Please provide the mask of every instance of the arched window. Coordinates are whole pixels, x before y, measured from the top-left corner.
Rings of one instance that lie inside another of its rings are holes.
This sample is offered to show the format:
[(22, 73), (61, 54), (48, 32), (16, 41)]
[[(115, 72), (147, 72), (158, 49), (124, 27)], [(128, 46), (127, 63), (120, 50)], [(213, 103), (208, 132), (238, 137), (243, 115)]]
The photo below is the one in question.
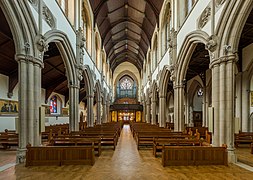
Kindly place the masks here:
[(153, 64), (152, 62), (153, 66), (152, 70), (153, 72), (156, 68), (158, 64), (158, 55), (157, 40), (157, 34), (154, 41), (153, 50)]
[(83, 32), (85, 40), (86, 40), (85, 47), (87, 51), (91, 56), (92, 52), (92, 39), (91, 35), (92, 33), (91, 16), (90, 17), (91, 13), (89, 10), (88, 0), (83, 0), (82, 7), (82, 17), (80, 23), (82, 24), (80, 24), (83, 29)]
[(100, 71), (100, 49), (99, 38), (97, 34), (95, 36), (95, 43), (96, 57), (95, 63), (98, 70)]
[(54, 96), (52, 98), (51, 96), (50, 103), (50, 113), (57, 113), (57, 98), (58, 97)]
[(117, 86), (117, 98), (125, 98), (123, 97), (136, 98), (137, 96), (137, 87), (136, 83), (130, 76), (126, 75), (124, 76), (118, 81)]
[(130, 82), (129, 77), (128, 79), (127, 77), (123, 79), (120, 84), (121, 89), (123, 89), (127, 90), (132, 89), (132, 85), (133, 87), (131, 80)]
[(171, 13), (171, 7), (169, 2), (166, 7), (165, 14), (162, 26), (162, 56), (167, 52), (165, 51), (169, 48), (170, 32), (171, 27), (172, 29)]

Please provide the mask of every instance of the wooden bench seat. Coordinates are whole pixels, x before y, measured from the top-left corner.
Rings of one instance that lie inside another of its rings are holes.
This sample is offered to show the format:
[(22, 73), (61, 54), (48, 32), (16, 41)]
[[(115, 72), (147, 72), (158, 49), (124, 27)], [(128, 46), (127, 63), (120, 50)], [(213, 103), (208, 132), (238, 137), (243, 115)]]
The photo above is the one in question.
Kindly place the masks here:
[(154, 138), (153, 145), (153, 153), (156, 158), (156, 155), (158, 151), (162, 151), (164, 145), (165, 146), (201, 146), (202, 144), (200, 140), (196, 139), (166, 139)]
[(4, 147), (2, 148), (7, 149), (11, 147), (12, 146), (18, 146), (19, 141), (18, 136), (18, 134), (2, 134), (4, 135), (0, 135), (0, 144)]
[(162, 165), (165, 166), (178, 166), (199, 165), (228, 165), (228, 158), (227, 151), (226, 147), (213, 147), (193, 146), (163, 146), (162, 153)]
[(167, 131), (166, 133), (162, 132), (148, 132), (150, 133), (139, 132), (136, 137), (136, 141), (138, 150), (139, 150), (140, 146), (153, 146), (153, 142), (154, 138), (158, 138), (171, 139), (188, 139), (192, 138), (188, 135), (181, 132), (169, 133)]
[(55, 138), (50, 141), (49, 146), (90, 146), (94, 145), (94, 151), (96, 151), (98, 156), (102, 155), (101, 154), (101, 139), (99, 138), (89, 138), (74, 136), (63, 136)]
[(55, 165), (59, 166), (64, 165), (84, 165), (86, 164), (93, 165), (95, 161), (94, 150), (94, 146), (87, 147), (81, 146), (62, 146), (58, 147), (52, 146), (48, 146), (32, 147), (29, 145), (27, 146), (26, 159), (26, 165), (24, 166), (44, 166)]
[(113, 132), (102, 132), (98, 131), (100, 132), (74, 132), (70, 135), (77, 136), (79, 136), (89, 138), (101, 138), (101, 146), (112, 146), (114, 151), (115, 149), (117, 144), (118, 138), (117, 133)]
[(235, 133), (235, 147), (238, 147), (239, 144), (249, 144), (253, 143), (253, 132), (238, 132), (240, 133)]

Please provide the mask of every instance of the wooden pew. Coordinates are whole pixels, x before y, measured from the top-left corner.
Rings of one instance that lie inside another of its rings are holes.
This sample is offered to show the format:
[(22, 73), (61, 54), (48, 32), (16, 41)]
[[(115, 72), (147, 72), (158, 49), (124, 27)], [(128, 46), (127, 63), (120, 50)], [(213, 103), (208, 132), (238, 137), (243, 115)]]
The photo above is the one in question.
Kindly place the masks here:
[(85, 137), (90, 137), (88, 138), (96, 137), (100, 137), (101, 139), (101, 145), (104, 146), (112, 146), (114, 151), (115, 149), (117, 144), (118, 138), (117, 133), (111, 131), (109, 132), (86, 132), (83, 134), (81, 134)]
[(1, 134), (0, 137), (0, 143), (3, 147), (5, 149), (11, 148), (11, 146), (16, 146), (17, 148), (19, 141), (18, 134), (14, 134), (12, 133), (10, 134)]
[(251, 154), (253, 154), (253, 143), (251, 143)]
[(227, 149), (224, 147), (213, 147), (193, 146), (163, 146), (162, 153), (162, 164), (164, 167), (167, 166), (179, 166), (198, 165), (228, 165), (228, 160)]
[(202, 144), (201, 140), (197, 139), (168, 139), (154, 138), (153, 143), (153, 153), (156, 158), (156, 156), (157, 152), (162, 150), (163, 148), (163, 146), (202, 146)]
[(90, 146), (94, 145), (94, 151), (96, 151), (98, 156), (102, 155), (101, 154), (101, 138), (88, 138), (80, 136), (69, 136), (65, 135), (65, 136), (56, 137), (50, 140), (49, 146)]
[(189, 139), (193, 138), (189, 135), (185, 134), (182, 133), (184, 132), (166, 132), (158, 131), (154, 131), (152, 132), (138, 132), (136, 136), (136, 140), (138, 151), (141, 145), (142, 146), (153, 146), (153, 144), (154, 138), (167, 139)]
[(66, 146), (68, 147), (62, 146), (63, 147), (48, 146), (32, 147), (29, 145), (27, 145), (26, 160), (26, 167), (29, 166), (44, 166), (55, 165), (59, 166), (64, 165), (81, 165), (88, 164), (93, 165), (95, 161), (94, 151), (94, 147), (92, 146), (88, 147), (76, 146)]
[(239, 131), (239, 133), (236, 133), (234, 134), (235, 138), (235, 147), (238, 147), (239, 144), (249, 144), (253, 143), (253, 132), (243, 132)]

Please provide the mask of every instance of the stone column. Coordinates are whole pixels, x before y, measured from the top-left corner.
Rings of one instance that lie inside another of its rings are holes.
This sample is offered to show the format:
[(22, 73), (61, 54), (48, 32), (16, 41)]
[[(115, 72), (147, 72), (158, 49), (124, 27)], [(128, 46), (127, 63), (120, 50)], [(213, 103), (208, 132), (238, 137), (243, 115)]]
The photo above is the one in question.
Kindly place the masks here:
[(241, 126), (241, 130), (244, 132), (248, 132), (249, 128), (248, 129), (249, 125), (249, 121), (248, 123), (249, 117), (249, 112), (250, 96), (249, 98), (250, 86), (249, 88), (250, 81), (248, 77), (248, 74), (245, 72), (243, 72), (242, 83), (242, 113)]
[(98, 100), (97, 103), (97, 124), (101, 124), (101, 100)]
[(202, 127), (207, 127), (208, 126), (207, 123), (207, 115), (206, 111), (207, 113), (206, 104), (206, 88), (204, 84), (203, 91), (203, 97), (202, 95), (203, 99), (202, 104), (202, 110), (203, 108), (202, 113)]
[(41, 106), (41, 99), (35, 97), (40, 97), (41, 95), (41, 69), (42, 69), (41, 65), (37, 64), (35, 64), (34, 67), (34, 101), (35, 112), (34, 115), (34, 145), (37, 146), (41, 144), (41, 139), (40, 124), (40, 120), (39, 113), (37, 113), (38, 110)]
[(235, 121), (235, 115), (234, 110), (235, 98), (234, 100), (235, 94), (235, 63), (237, 59), (237, 56), (235, 55), (231, 55), (233, 56), (226, 57), (227, 64), (226, 65), (226, 92), (225, 90), (226, 96), (226, 112), (225, 127), (226, 133), (225, 144), (227, 144), (228, 148), (228, 161), (231, 162), (236, 162), (236, 156), (234, 150), (234, 141)]
[(151, 124), (156, 124), (156, 101), (152, 99), (152, 115)]
[(18, 62), (19, 84), (19, 125), (18, 129), (19, 137), (19, 147), (17, 151), (17, 163), (21, 163), (25, 161), (26, 146), (29, 142), (32, 146), (36, 145), (40, 145), (39, 118), (40, 97), (41, 93), (40, 94), (41, 84), (41, 69), (43, 66), (42, 60), (28, 55), (18, 54), (15, 57)]
[(27, 113), (27, 86), (28, 82), (27, 77), (27, 63), (25, 59), (26, 58), (19, 58), (17, 60), (19, 64), (19, 125), (18, 129), (19, 139), (19, 146), (17, 150), (17, 160), (16, 158), (17, 163), (23, 163), (25, 160), (26, 150), (26, 146), (28, 143), (28, 135), (27, 128), (28, 130)]
[(214, 128), (213, 145), (220, 146), (225, 143), (228, 147), (228, 158), (229, 162), (236, 162), (236, 157), (234, 153), (234, 126), (235, 124), (234, 107), (235, 98), (234, 100), (234, 94), (235, 74), (234, 76), (235, 68), (235, 63), (237, 56), (233, 54), (231, 55), (226, 55), (217, 59), (215, 59), (211, 62), (212, 72), (212, 93), (213, 91), (212, 97), (212, 101), (214, 108)]
[(34, 145), (34, 110), (35, 110), (34, 103), (35, 96), (34, 95), (34, 65), (32, 61), (28, 61), (26, 65), (27, 65), (27, 100), (27, 105), (26, 103), (27, 109), (27, 118), (28, 124), (27, 128), (28, 134), (28, 142)]
[(79, 86), (77, 85), (71, 85), (70, 83), (69, 88), (69, 123), (70, 131), (79, 131), (79, 99)]
[(106, 123), (107, 121), (107, 115), (108, 117), (107, 110), (107, 105), (105, 99), (103, 102), (103, 112), (102, 123)]
[(150, 104), (150, 98), (148, 98), (149, 100), (147, 100), (146, 107), (146, 123), (150, 123), (150, 110), (151, 112)]
[(146, 122), (146, 116), (145, 118), (146, 114), (146, 103), (144, 99), (143, 103), (143, 107), (142, 118), (141, 117), (142, 121), (140, 122)]
[(106, 122), (111, 122), (111, 118), (110, 105), (110, 101), (107, 101), (107, 115)]
[(238, 133), (238, 130), (241, 130), (242, 128), (241, 124), (242, 120), (242, 80), (243, 82), (242, 74), (244, 73), (240, 72), (236, 75), (236, 81), (235, 79), (236, 86), (235, 84), (236, 89), (235, 96), (236, 100), (235, 101), (236, 105), (234, 106), (236, 107), (235, 112), (235, 117), (238, 118), (239, 122), (238, 123), (240, 124), (237, 124), (237, 129), (235, 129), (235, 133)]
[(87, 98), (87, 127), (93, 127), (94, 125), (94, 121), (93, 106), (94, 96), (92, 95), (88, 95)]
[(174, 124), (174, 131), (183, 131), (184, 129), (184, 85), (177, 85), (175, 86), (174, 87), (174, 113), (175, 117)]
[(188, 93), (190, 92), (186, 93), (185, 97), (186, 95), (185, 100), (186, 100), (185, 105), (185, 125), (186, 123), (188, 127), (190, 122), (189, 121), (190, 115), (190, 111), (189, 113), (190, 109)]
[(159, 99), (159, 114), (158, 119), (159, 117), (158, 121), (159, 123), (159, 127), (165, 127), (166, 115), (166, 107), (165, 109), (166, 101), (166, 97), (164, 96), (160, 96)]
[(213, 121), (214, 122), (213, 127), (212, 140), (212, 144), (215, 146), (219, 146), (220, 144), (220, 137), (219, 139), (220, 133), (220, 129), (219, 110), (220, 106), (219, 105), (219, 91), (220, 86), (219, 79), (220, 79), (219, 74), (219, 68), (218, 64), (213, 64), (215, 65), (211, 65), (212, 73), (212, 106), (214, 110)]
[(226, 106), (226, 99), (225, 95), (226, 85), (225, 81), (226, 83), (225, 77), (226, 79), (226, 65), (225, 63), (221, 63), (219, 68), (220, 68), (219, 78), (220, 80), (219, 85), (220, 89), (219, 94), (219, 123), (220, 123), (219, 127), (220, 145), (225, 143), (225, 122), (226, 116), (225, 118)]

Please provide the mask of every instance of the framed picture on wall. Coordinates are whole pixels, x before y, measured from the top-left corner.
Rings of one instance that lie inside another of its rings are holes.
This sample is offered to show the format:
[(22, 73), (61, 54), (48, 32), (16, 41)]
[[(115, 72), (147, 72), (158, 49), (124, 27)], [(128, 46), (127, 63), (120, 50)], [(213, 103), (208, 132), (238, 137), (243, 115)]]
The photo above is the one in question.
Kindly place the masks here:
[(17, 114), (19, 109), (18, 108), (18, 102), (16, 101), (4, 100), (0, 100), (0, 114)]

